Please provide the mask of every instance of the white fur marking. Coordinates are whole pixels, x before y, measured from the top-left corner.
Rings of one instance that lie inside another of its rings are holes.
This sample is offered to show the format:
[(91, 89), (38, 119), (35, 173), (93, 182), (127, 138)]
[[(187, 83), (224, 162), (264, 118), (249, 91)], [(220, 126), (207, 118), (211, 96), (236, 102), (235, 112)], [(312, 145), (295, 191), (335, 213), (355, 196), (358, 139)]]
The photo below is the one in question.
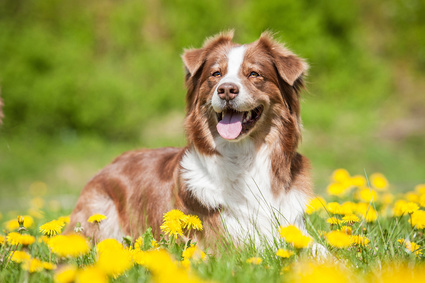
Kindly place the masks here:
[(246, 49), (246, 48), (243, 44), (242, 46), (236, 47), (231, 49), (228, 54), (228, 58), (227, 73), (223, 79), (224, 80), (234, 80), (234, 82), (236, 82), (240, 83), (239, 77), (238, 76), (244, 57)]
[(221, 79), (214, 93), (212, 100), (212, 106), (216, 112), (221, 112), (225, 105), (225, 101), (221, 100), (218, 95), (217, 88), (224, 83), (235, 83), (239, 89), (239, 93), (237, 97), (232, 101), (232, 105), (234, 108), (239, 109), (247, 111), (252, 109), (244, 109), (251, 99), (243, 85), (240, 76), (240, 72), (243, 62), (246, 50), (246, 46), (242, 45), (237, 47), (232, 48), (227, 55), (228, 61), (227, 68), (227, 72), (225, 76)]
[(276, 198), (272, 193), (270, 175), (271, 169), (270, 154), (266, 145), (257, 152), (252, 141), (246, 138), (237, 143), (230, 143), (222, 139), (216, 138), (217, 149), (222, 155), (210, 156), (204, 156), (193, 148), (187, 151), (181, 162), (183, 168), (182, 175), (185, 180), (189, 191), (203, 204), (209, 208), (216, 208), (220, 205), (223, 209), (222, 218), (225, 226), (232, 237), (241, 241), (252, 239), (256, 244), (260, 244), (263, 238), (272, 243), (274, 237), (278, 237), (278, 227), (293, 224), (304, 229), (303, 216), (304, 208), (309, 196), (293, 187), (287, 192)]
[[(98, 235), (100, 240), (107, 238), (114, 238), (121, 242), (124, 235), (119, 223), (120, 223), (119, 217), (114, 203), (109, 197), (103, 196), (98, 196), (98, 198), (94, 200), (90, 203), (90, 211), (94, 214), (99, 213), (108, 217), (99, 224), (99, 233)], [(104, 236), (107, 235), (107, 237)]]

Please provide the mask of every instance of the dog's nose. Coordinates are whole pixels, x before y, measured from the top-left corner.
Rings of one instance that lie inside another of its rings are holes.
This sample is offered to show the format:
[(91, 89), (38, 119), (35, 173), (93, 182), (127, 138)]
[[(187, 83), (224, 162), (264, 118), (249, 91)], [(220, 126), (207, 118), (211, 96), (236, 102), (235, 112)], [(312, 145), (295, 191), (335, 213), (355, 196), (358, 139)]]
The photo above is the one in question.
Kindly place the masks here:
[(224, 83), (219, 86), (217, 90), (218, 94), (219, 97), (224, 100), (228, 101), (232, 100), (238, 95), (239, 91), (239, 89), (237, 85), (233, 83), (227, 82), (229, 83)]

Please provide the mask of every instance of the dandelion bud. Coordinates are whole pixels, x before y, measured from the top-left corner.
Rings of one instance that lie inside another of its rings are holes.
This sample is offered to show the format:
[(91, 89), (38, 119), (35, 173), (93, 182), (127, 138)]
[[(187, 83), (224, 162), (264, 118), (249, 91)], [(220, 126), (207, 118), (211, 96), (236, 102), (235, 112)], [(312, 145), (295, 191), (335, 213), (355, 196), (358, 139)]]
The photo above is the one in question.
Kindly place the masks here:
[(22, 231), (27, 231), (27, 230), (24, 226), (24, 217), (20, 215), (20, 216), (17, 217), (19, 226), (18, 231), (20, 233), (24, 232)]
[(74, 231), (77, 233), (81, 233), (84, 229), (81, 225), (81, 223), (79, 222), (77, 222), (75, 228), (74, 226)]
[(130, 236), (128, 235), (123, 237), (123, 242), (124, 242), (126, 246), (130, 247), (133, 241), (133, 238)]
[(19, 226), (23, 226), (24, 221), (24, 217), (21, 215), (20, 215), (17, 217)]

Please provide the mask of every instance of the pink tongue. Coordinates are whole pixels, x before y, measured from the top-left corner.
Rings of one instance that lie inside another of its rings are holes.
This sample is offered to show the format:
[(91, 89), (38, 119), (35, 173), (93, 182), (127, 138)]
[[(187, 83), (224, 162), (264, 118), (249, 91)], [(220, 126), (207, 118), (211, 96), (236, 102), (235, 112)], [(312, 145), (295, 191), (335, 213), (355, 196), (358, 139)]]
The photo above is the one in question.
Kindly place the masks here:
[(217, 125), (217, 129), (220, 135), (224, 138), (230, 140), (237, 138), (240, 134), (242, 130), (242, 123), (243, 113), (241, 112), (232, 112), (224, 114), (223, 115), (222, 119)]

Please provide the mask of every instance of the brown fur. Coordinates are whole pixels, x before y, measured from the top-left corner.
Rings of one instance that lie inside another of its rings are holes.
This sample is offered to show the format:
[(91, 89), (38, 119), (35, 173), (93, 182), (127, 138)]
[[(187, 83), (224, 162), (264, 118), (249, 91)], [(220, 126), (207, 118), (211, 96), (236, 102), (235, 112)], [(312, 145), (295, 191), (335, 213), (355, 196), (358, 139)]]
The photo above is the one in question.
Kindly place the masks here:
[[(214, 91), (219, 80), (211, 75), (216, 67), (225, 73), (227, 66), (226, 55), (232, 47), (239, 46), (232, 42), (233, 32), (220, 34), (207, 40), (201, 49), (187, 49), (182, 57), (186, 70), (185, 80), (187, 89), (185, 126), (187, 135), (188, 146), (184, 148), (165, 148), (149, 150), (141, 150), (124, 153), (94, 177), (84, 188), (71, 217), (71, 222), (66, 232), (71, 232), (77, 221), (82, 223), (85, 235), (94, 235), (96, 227), (86, 221), (93, 213), (102, 213), (91, 209), (92, 203), (99, 200), (108, 199), (112, 201), (119, 217), (119, 221), (123, 234), (137, 237), (148, 227), (152, 227), (155, 237), (159, 236), (163, 213), (175, 208), (184, 212), (198, 215), (204, 224), (204, 230), (198, 237), (210, 242), (224, 231), (219, 216), (220, 207), (209, 209), (201, 204), (186, 188), (185, 180), (182, 179), (180, 162), (187, 149), (194, 148), (204, 156), (221, 155), (214, 146), (214, 138), (218, 136), (216, 128), (217, 118), (210, 104)], [(273, 39), (269, 33), (263, 33), (259, 40), (248, 45), (241, 71), (243, 75), (243, 83), (250, 93), (255, 93), (255, 102), (264, 105), (263, 117), (249, 135), (258, 148), (265, 143), (271, 148), (271, 176), (273, 193), (278, 196), (293, 188), (300, 190), (307, 194), (311, 194), (311, 186), (309, 176), (309, 161), (296, 152), (301, 137), (299, 92), (303, 85), (302, 76), (308, 68), (306, 63)], [(254, 78), (248, 77), (244, 74), (253, 70), (259, 72), (262, 77)], [(109, 237), (107, 231), (96, 238)]]

